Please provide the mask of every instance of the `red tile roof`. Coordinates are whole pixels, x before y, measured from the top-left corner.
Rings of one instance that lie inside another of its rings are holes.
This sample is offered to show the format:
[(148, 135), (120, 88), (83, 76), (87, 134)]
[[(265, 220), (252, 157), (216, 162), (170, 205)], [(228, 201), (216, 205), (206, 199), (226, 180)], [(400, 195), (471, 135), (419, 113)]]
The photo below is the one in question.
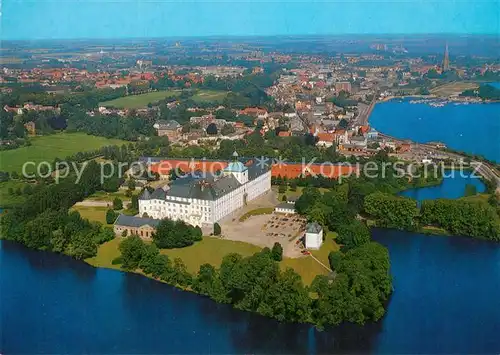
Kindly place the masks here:
[(333, 142), (334, 140), (335, 134), (333, 133), (318, 133), (318, 137), (320, 142)]
[(303, 174), (315, 176), (316, 175), (322, 175), (329, 178), (337, 178), (342, 175), (346, 176), (355, 172), (357, 168), (350, 166), (346, 166), (327, 164), (321, 165), (317, 164), (309, 166), (306, 164), (297, 163), (295, 164), (277, 164), (273, 165), (271, 170), (273, 178), (278, 176), (290, 178), (296, 178)]

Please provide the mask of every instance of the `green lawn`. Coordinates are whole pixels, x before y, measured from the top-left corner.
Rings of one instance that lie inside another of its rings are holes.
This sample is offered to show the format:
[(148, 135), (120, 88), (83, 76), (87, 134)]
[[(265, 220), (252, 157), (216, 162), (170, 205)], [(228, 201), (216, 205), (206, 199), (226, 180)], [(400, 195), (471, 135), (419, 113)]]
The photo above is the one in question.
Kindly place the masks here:
[[(162, 249), (161, 253), (167, 255), (172, 259), (177, 258), (181, 258), (185, 264), (189, 272), (196, 275), (201, 265), (207, 263), (219, 267), (224, 256), (230, 253), (237, 253), (245, 257), (260, 251), (262, 248), (248, 243), (233, 241), (212, 237), (204, 237), (202, 241), (198, 242), (191, 246), (177, 249)], [(328, 271), (311, 257), (306, 256), (299, 258), (285, 258), (280, 264), (281, 269), (284, 270), (288, 267), (292, 268), (302, 277), (304, 284), (309, 285), (318, 274), (327, 275)], [(124, 239), (116, 238), (113, 240), (105, 243), (99, 247), (97, 256), (86, 260), (90, 264), (99, 267), (103, 267), (119, 269), (118, 265), (112, 265), (112, 260), (120, 255), (118, 249), (119, 243)], [(329, 235), (320, 250), (313, 252), (313, 255), (326, 265), (328, 266), (328, 256), (329, 252), (338, 250), (340, 248)]]
[(119, 238), (116, 238), (99, 246), (98, 252), (96, 256), (91, 258), (85, 259), (85, 261), (91, 265), (96, 267), (100, 267), (116, 269), (120, 269), (120, 265), (113, 265), (112, 260), (120, 256), (121, 253), (119, 252), (118, 247), (120, 243), (123, 239)]
[[(130, 201), (132, 197), (127, 197), (125, 194), (126, 190), (119, 190), (115, 192), (110, 192), (98, 191), (91, 195), (87, 197), (88, 200), (99, 201), (112, 201), (116, 198), (118, 197), (119, 198), (123, 201)], [(136, 194), (140, 193), (137, 189)]]
[(14, 205), (22, 203), (26, 199), (26, 195), (10, 195), (8, 191), (11, 187), (14, 191), (19, 188), (22, 190), (26, 183), (19, 181), (13, 180), (8, 181), (0, 183), (0, 206), (5, 208), (6, 207), (14, 206)]
[(199, 90), (196, 94), (191, 97), (192, 100), (198, 103), (207, 102), (214, 102), (212, 101), (222, 102), (228, 93), (228, 92), (224, 91), (210, 90)]
[(121, 108), (126, 109), (133, 109), (142, 108), (146, 107), (149, 103), (154, 103), (164, 99), (170, 96), (177, 96), (181, 94), (181, 91), (177, 90), (166, 90), (164, 91), (159, 91), (151, 92), (143, 94), (135, 95), (131, 95), (119, 98), (112, 100), (99, 103), (100, 106)]
[(488, 203), (488, 200), (490, 196), (490, 194), (482, 193), (481, 193), (474, 195), (470, 196), (462, 197), (459, 199), (466, 200), (472, 202), (481, 202)]
[[(326, 275), (330, 272), (327, 270), (315, 260), (311, 256), (299, 258), (285, 258), (280, 265), (283, 271), (288, 267), (293, 268), (302, 278), (305, 285), (310, 285), (317, 275)], [(338, 251), (339, 247), (332, 238), (333, 234), (328, 233), (323, 244), (320, 249), (316, 251), (312, 251), (312, 255), (315, 257), (328, 267), (329, 266), (328, 255), (331, 251)]]
[(242, 222), (249, 218), (249, 217), (258, 215), (269, 214), (273, 213), (274, 209), (273, 207), (264, 207), (262, 208), (258, 208), (247, 212), (239, 218), (239, 221)]
[(165, 254), (172, 258), (172, 259), (178, 257), (182, 259), (191, 273), (196, 274), (199, 270), (201, 264), (208, 263), (217, 267), (220, 265), (224, 256), (230, 253), (238, 253), (244, 256), (249, 256), (261, 250), (261, 248), (252, 244), (242, 242), (226, 240), (214, 237), (203, 237), (203, 241), (197, 242), (192, 246), (176, 249), (162, 249), (161, 253)]
[(86, 206), (73, 206), (71, 209), (79, 212), (82, 218), (88, 219), (90, 221), (99, 222), (105, 225), (107, 225), (106, 220), (106, 213), (109, 208), (108, 207), (94, 206), (90, 207)]
[[(14, 171), (21, 172), (24, 162), (33, 162), (37, 164), (43, 161), (53, 162), (55, 158), (63, 159), (78, 152), (88, 151), (97, 149), (107, 145), (120, 145), (126, 142), (122, 140), (93, 136), (82, 133), (61, 133), (50, 135), (31, 138), (31, 146), (4, 151), (0, 151), (0, 171), (5, 171), (10, 172)], [(32, 167), (28, 167), (27, 171), (32, 171)]]

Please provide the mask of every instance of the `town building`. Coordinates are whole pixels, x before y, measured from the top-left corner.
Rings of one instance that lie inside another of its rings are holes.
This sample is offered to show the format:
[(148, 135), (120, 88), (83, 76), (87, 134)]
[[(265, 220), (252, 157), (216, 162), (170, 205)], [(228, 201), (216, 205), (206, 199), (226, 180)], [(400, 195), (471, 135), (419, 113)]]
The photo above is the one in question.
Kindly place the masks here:
[(263, 164), (259, 164), (252, 161), (247, 165), (235, 160), (231, 162), (219, 174), (201, 173), (195, 172), (172, 181), (168, 190), (158, 189), (151, 193), (146, 189), (139, 198), (139, 211), (140, 215), (146, 214), (150, 217), (160, 219), (166, 218), (182, 220), (192, 225), (198, 226), (215, 223), (271, 189), (271, 170)]
[(305, 240), (305, 245), (306, 249), (312, 249), (316, 250), (320, 249), (321, 246), (323, 242), (323, 228), (316, 222), (311, 222), (313, 223), (308, 223), (306, 227)]
[(136, 235), (143, 239), (150, 240), (155, 232), (160, 220), (156, 219), (148, 218), (143, 218), (121, 214), (120, 215), (115, 222), (113, 227), (115, 235), (120, 236), (127, 236)]
[(182, 126), (176, 121), (175, 120), (163, 121), (165, 120), (161, 120), (157, 122), (152, 126), (157, 130), (158, 137), (159, 136), (166, 136), (170, 139), (168, 140), (174, 141), (178, 139), (181, 133)]
[(348, 81), (345, 81), (341, 82), (336, 82), (335, 84), (335, 88), (336, 92), (344, 91), (348, 93), (351, 93), (352, 89), (352, 86), (350, 82)]

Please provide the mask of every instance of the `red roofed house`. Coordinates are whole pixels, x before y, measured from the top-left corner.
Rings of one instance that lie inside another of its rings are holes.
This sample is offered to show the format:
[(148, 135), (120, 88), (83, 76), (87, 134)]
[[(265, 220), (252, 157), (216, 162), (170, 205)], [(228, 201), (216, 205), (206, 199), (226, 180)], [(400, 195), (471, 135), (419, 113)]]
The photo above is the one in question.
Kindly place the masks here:
[(335, 134), (333, 133), (318, 133), (317, 136), (319, 139), (317, 143), (317, 145), (328, 147), (332, 146), (334, 144), (335, 140)]
[(255, 107), (256, 108), (245, 108), (245, 109), (240, 111), (240, 114), (255, 117), (262, 119), (267, 118), (268, 114), (267, 110)]

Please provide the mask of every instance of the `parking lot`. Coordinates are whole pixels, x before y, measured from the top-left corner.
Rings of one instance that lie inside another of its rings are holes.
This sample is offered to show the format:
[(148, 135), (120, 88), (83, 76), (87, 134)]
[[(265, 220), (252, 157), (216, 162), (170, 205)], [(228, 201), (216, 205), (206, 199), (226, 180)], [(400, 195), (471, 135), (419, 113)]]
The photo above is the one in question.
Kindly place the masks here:
[(238, 220), (227, 220), (221, 223), (222, 233), (222, 237), (226, 239), (240, 241), (249, 243), (264, 247), (272, 247), (275, 242), (282, 244), (284, 256), (291, 257), (301, 257), (301, 247), (297, 243), (298, 239), (303, 236), (307, 222), (305, 218), (295, 214), (281, 214), (273, 213), (271, 214), (252, 216), (242, 222)]

